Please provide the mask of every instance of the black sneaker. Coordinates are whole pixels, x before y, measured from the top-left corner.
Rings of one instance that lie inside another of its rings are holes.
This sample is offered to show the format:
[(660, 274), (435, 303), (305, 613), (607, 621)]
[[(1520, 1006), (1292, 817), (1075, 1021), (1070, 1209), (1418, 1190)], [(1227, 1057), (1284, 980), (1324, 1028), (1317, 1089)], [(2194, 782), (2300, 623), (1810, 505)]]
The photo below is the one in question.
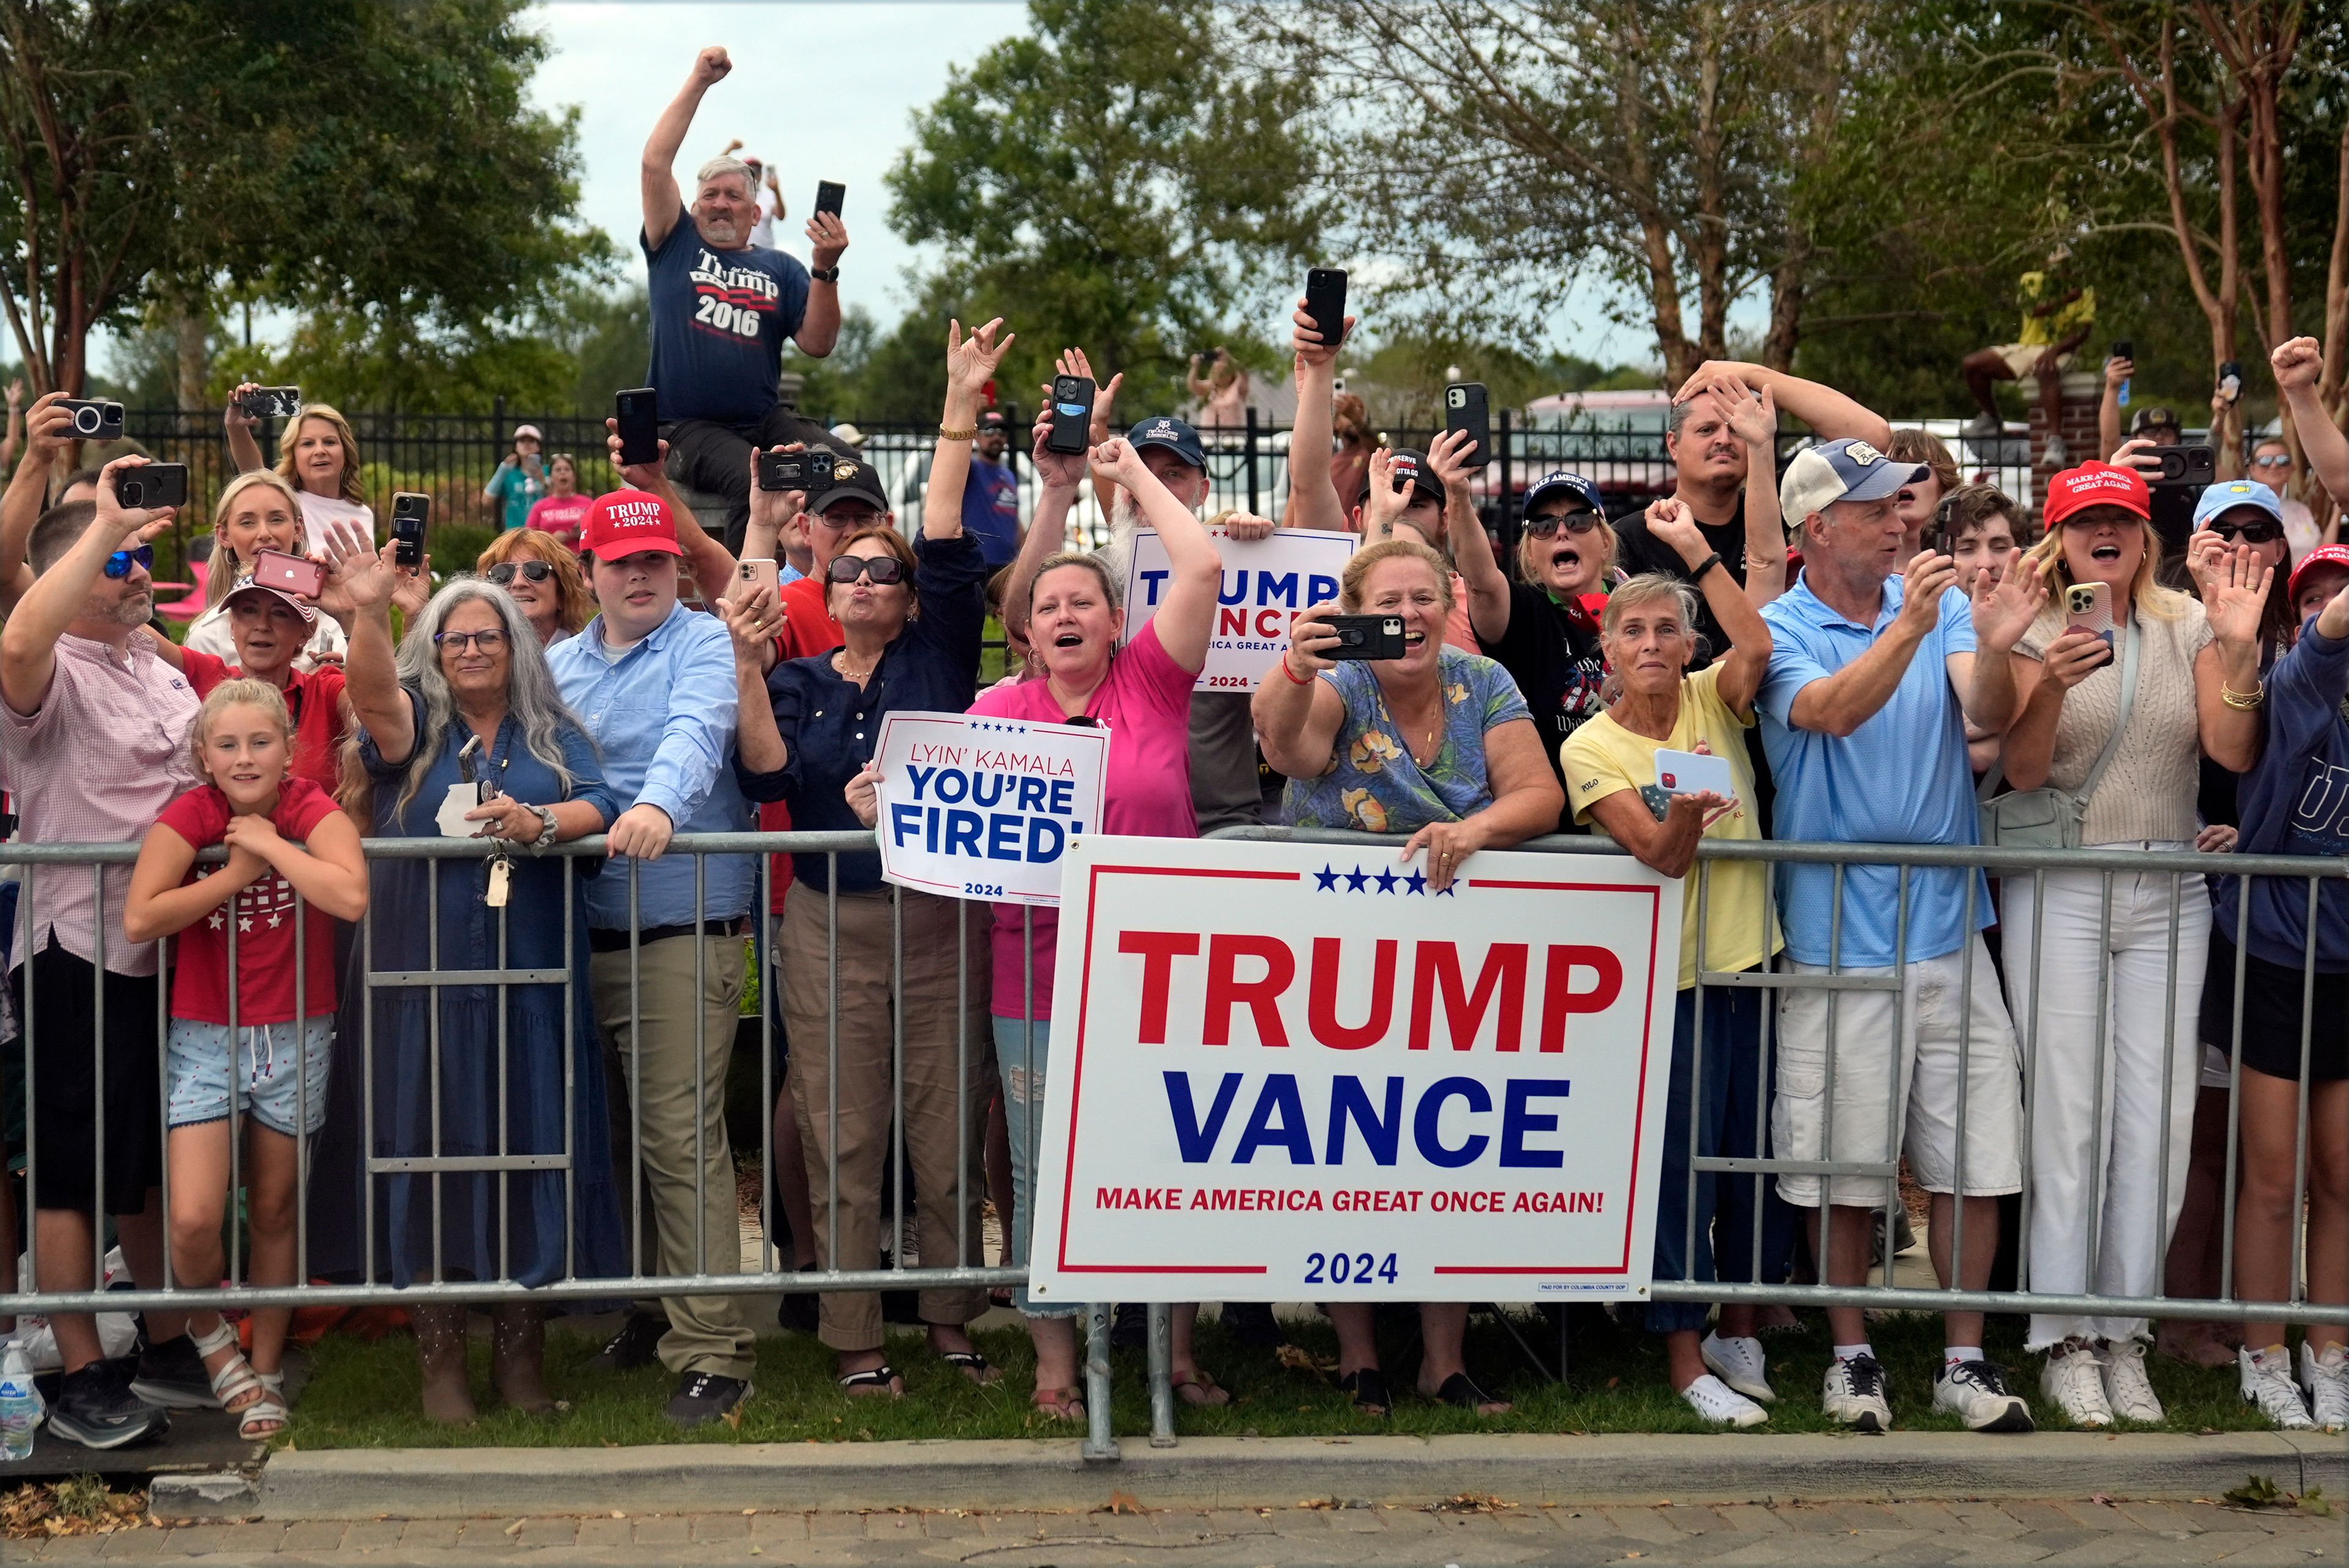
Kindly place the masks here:
[(620, 1329), (592, 1361), (595, 1369), (606, 1372), (625, 1372), (653, 1365), (657, 1361), (657, 1345), (671, 1326), (666, 1319), (640, 1312), (632, 1312)]
[(738, 1408), (754, 1391), (749, 1380), (705, 1372), (686, 1373), (665, 1408), (667, 1418), (681, 1429), (692, 1429)]
[(1252, 1347), (1267, 1349), (1276, 1348), (1286, 1341), (1270, 1304), (1262, 1302), (1226, 1303), (1222, 1305), (1220, 1320), (1225, 1330), (1239, 1343)]
[(1145, 1348), (1148, 1342), (1148, 1305), (1141, 1303), (1121, 1303), (1116, 1305), (1110, 1337), (1110, 1346), (1114, 1350), (1134, 1350)]
[(138, 1356), (136, 1370), (129, 1384), (129, 1393), (150, 1404), (168, 1409), (215, 1409), (222, 1407), (191, 1336), (184, 1334), (145, 1346)]
[(47, 1424), (53, 1435), (92, 1449), (112, 1449), (163, 1434), (171, 1424), (168, 1411), (132, 1394), (125, 1369), (118, 1364), (98, 1360), (62, 1379), (58, 1398), (51, 1406)]
[[(786, 1292), (781, 1297), (777, 1311), (778, 1326), (784, 1330), (812, 1335), (820, 1329), (820, 1300), (817, 1292)], [(800, 1267), (797, 1272), (813, 1272), (818, 1265), (811, 1264)]]

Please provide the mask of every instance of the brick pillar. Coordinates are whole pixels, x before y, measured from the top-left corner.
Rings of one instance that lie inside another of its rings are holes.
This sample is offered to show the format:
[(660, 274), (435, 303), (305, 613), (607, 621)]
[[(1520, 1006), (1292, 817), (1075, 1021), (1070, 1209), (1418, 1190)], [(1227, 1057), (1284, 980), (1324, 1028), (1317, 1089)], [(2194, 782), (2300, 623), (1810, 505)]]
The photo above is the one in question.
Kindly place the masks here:
[(2061, 377), (2061, 433), (2066, 450), (2064, 462), (2059, 465), (2049, 462), (2044, 413), (2036, 379), (2026, 379), (2023, 384), (2030, 395), (2028, 439), (2033, 474), (2033, 502), (2034, 518), (2048, 481), (2060, 468), (2075, 467), (2091, 458), (2101, 459), (2109, 455), (2098, 450), (2097, 416), (2102, 394), (2102, 373), (2075, 371)]

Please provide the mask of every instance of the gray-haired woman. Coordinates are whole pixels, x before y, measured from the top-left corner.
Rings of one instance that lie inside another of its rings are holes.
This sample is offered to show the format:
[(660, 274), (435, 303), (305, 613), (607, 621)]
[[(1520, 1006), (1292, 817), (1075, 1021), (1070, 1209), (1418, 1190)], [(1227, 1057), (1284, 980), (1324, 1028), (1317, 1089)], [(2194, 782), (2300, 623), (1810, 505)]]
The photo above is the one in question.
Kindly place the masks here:
[[(447, 1279), (547, 1281), (624, 1273), (593, 1010), (558, 984), (366, 988), (353, 980), (337, 1049), (368, 1055), (340, 1077), (313, 1185), (314, 1270), (400, 1284)], [(502, 908), (489, 907), (490, 861), (374, 860), (368, 966), (377, 972), (567, 967), (584, 982), (587, 955), (584, 909), (565, 920), (564, 863), (527, 851), (602, 830), (618, 810), (587, 734), (560, 698), (535, 634), (506, 592), (477, 578), (458, 578), (431, 597), (394, 654), (388, 611), (394, 577), (365, 537), (337, 525), (326, 535), (333, 582), (357, 606), (347, 686), (358, 724), (345, 772), (347, 803), (376, 837), (435, 837), (450, 790), (486, 780), (496, 792), (463, 816), (517, 848)], [(446, 1422), (471, 1419), (460, 1307), (414, 1307), (427, 1415)], [(492, 1370), (507, 1403), (540, 1414), (554, 1408), (543, 1387), (539, 1309), (507, 1305), (497, 1314)], [(389, 1174), (369, 1181), (364, 1156), (384, 1158), (570, 1155), (569, 1169)], [(570, 884), (574, 900), (594, 862), (576, 862)], [(371, 1125), (362, 1130), (361, 1095), (371, 1093)]]

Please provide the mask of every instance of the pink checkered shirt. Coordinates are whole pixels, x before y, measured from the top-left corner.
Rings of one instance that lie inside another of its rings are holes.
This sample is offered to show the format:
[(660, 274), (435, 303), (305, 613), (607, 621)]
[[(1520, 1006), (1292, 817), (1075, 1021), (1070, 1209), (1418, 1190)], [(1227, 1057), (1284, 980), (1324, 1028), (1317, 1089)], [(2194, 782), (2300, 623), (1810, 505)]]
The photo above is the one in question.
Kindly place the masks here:
[[(0, 779), (13, 794), (20, 820), (19, 840), (27, 843), (140, 841), (166, 805), (198, 784), (187, 742), (200, 704), (186, 680), (135, 637), (128, 654), (118, 654), (106, 644), (68, 634), (58, 637), (51, 690), (36, 713), (24, 717), (0, 699)], [(64, 949), (94, 963), (93, 883), (88, 866), (26, 865), (24, 899), (32, 902), (32, 939), (15, 949), (16, 964), (45, 946), (51, 931)], [(122, 914), (132, 866), (126, 863), (105, 869), (106, 968), (113, 973), (143, 976), (158, 970), (156, 944), (130, 944), (122, 934)]]

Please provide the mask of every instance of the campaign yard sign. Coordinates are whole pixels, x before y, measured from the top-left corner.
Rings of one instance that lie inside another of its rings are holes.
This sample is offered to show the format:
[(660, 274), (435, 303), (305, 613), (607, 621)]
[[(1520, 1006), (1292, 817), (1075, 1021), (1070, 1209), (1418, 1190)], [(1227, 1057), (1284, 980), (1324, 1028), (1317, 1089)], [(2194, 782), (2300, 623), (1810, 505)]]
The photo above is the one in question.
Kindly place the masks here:
[(884, 878), (899, 885), (947, 896), (1047, 906), (1059, 903), (1063, 859), (1073, 839), (1099, 822), (1110, 733), (1104, 728), (1019, 721), (961, 714), (897, 712), (885, 717), (874, 759), (880, 768), (878, 835)]
[[(1343, 570), (1360, 541), (1353, 533), (1280, 528), (1264, 541), (1235, 542), (1221, 526), (1208, 530), (1223, 562), (1219, 601), (1206, 660), (1194, 689), (1252, 691), (1288, 646), (1288, 626), (1299, 612), (1316, 603), (1336, 600)], [(1124, 584), (1128, 638), (1151, 618), (1164, 597), (1172, 570), (1156, 531), (1143, 528), (1134, 533)]]
[(1670, 1077), (1682, 886), (1626, 857), (1479, 851), (1442, 894), (1392, 848), (1093, 837), (1079, 841), (1064, 864), (1052, 1046), (1037, 1181), (1031, 1290), (1049, 1301), (1644, 1298), (1650, 1286), (1655, 1198)]

